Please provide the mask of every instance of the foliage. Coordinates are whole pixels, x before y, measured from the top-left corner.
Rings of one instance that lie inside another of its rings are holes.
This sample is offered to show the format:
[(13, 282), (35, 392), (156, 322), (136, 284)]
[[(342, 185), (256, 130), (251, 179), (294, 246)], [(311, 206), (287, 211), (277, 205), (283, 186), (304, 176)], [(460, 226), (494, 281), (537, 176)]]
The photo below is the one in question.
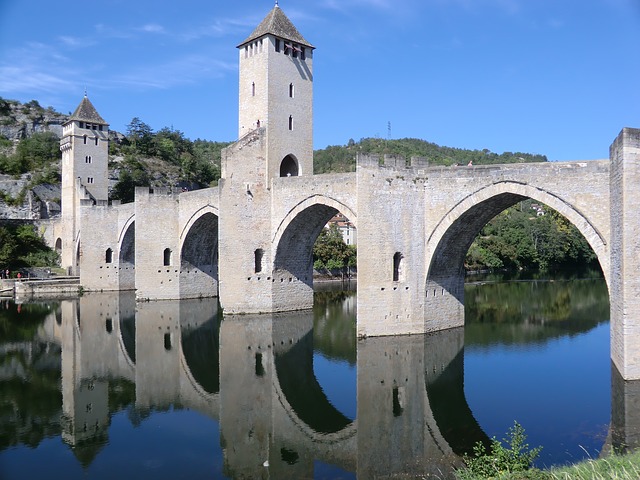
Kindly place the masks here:
[(44, 267), (57, 265), (59, 261), (58, 254), (47, 246), (44, 240), (38, 233), (33, 225), (29, 224), (16, 225), (0, 225), (0, 268), (8, 269), (12, 271), (27, 267)]
[(139, 186), (149, 186), (150, 179), (146, 170), (140, 161), (134, 156), (126, 156), (118, 180), (111, 193), (112, 200), (119, 200), (123, 203), (128, 203), (134, 201), (135, 193), (135, 188)]
[[(465, 261), (466, 270), (484, 270), (488, 269), (556, 271), (569, 266), (582, 265), (586, 267), (597, 267), (597, 258), (587, 241), (567, 219), (554, 210), (541, 204), (534, 207), (533, 200), (526, 200), (500, 213), (484, 227), (469, 249)], [(539, 210), (545, 214), (538, 216)]]
[(526, 437), (523, 427), (515, 421), (513, 426), (507, 431), (507, 438), (503, 439), (505, 445), (494, 437), (489, 450), (482, 442), (475, 443), (473, 455), (464, 455), (465, 469), (458, 470), (457, 477), (463, 480), (498, 478), (505, 474), (522, 473), (532, 469), (534, 461), (541, 451), (541, 447), (531, 448), (525, 443)]
[(314, 269), (321, 271), (325, 269), (330, 271), (342, 269), (347, 266), (355, 265), (356, 254), (356, 250), (354, 246), (348, 246), (344, 241), (341, 232), (336, 224), (331, 224), (329, 228), (324, 228), (320, 233), (314, 245), (313, 253), (314, 265)]
[(346, 146), (331, 146), (314, 152), (314, 172), (318, 173), (355, 171), (355, 159), (357, 153), (384, 155), (401, 155), (408, 160), (412, 157), (426, 157), (431, 165), (467, 165), (470, 161), (477, 165), (522, 162), (547, 162), (546, 156), (534, 154), (505, 152), (501, 154), (493, 153), (487, 149), (481, 150), (473, 150), (444, 147), (420, 139), (410, 138), (388, 140), (377, 138), (363, 138), (357, 143), (351, 138)]
[(38, 132), (29, 137), (23, 139), (18, 143), (15, 154), (11, 155), (0, 155), (0, 173), (16, 175), (39, 169), (50, 167), (52, 163), (60, 160), (61, 156), (58, 137), (52, 132)]

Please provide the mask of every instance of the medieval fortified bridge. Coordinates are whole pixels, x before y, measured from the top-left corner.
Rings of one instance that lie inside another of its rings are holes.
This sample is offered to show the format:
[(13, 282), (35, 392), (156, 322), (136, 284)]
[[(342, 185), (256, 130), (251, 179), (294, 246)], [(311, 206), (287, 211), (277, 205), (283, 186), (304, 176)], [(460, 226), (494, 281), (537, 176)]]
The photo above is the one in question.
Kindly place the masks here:
[(459, 326), (464, 322), (463, 259), (474, 237), (493, 216), (527, 197), (556, 209), (577, 227), (595, 251), (608, 284), (611, 306), (611, 357), (624, 379), (640, 379), (640, 223), (637, 209), (640, 202), (640, 130), (626, 128), (615, 138), (607, 161), (518, 164), (456, 168), (429, 167), (427, 159), (358, 157), (356, 173), (313, 175), (312, 106), (314, 49), (276, 5), (251, 35), (239, 45), (239, 140), (222, 152), (222, 176), (218, 187), (177, 194), (144, 188), (137, 189), (134, 203), (108, 202), (108, 125), (85, 97), (64, 127), (62, 143), (62, 217), (48, 226), (47, 238), (61, 253), (62, 265), (79, 275), (84, 291), (135, 289), (138, 300), (172, 299), (218, 295), (226, 314), (264, 313), (306, 309), (312, 306), (312, 246), (319, 232), (337, 211), (348, 217), (358, 229), (357, 331), (361, 337), (431, 332)]

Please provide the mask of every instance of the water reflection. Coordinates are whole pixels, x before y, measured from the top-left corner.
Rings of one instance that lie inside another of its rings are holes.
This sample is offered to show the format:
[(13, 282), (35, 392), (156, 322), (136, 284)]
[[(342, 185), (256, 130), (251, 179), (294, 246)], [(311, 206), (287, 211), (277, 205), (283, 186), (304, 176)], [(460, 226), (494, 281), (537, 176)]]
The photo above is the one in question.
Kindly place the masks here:
[[(232, 478), (287, 478), (392, 476), (403, 474), (448, 476), (476, 441), (489, 441), (465, 396), (465, 352), (492, 344), (470, 319), (466, 330), (461, 328), (428, 335), (355, 339), (355, 296), (331, 293), (317, 298), (314, 310), (287, 315), (226, 317), (222, 322), (215, 303), (207, 300), (137, 303), (131, 295), (88, 295), (79, 299), (39, 305), (8, 306), (0, 310), (1, 352), (0, 387), (0, 476), (20, 478), (36, 474), (42, 449), (19, 451), (19, 445), (39, 446), (48, 438), (60, 437), (75, 456), (79, 469), (66, 464), (50, 465), (69, 478), (79, 478), (88, 472), (149, 474), (150, 465), (180, 464), (194, 475), (214, 472)], [(524, 301), (506, 298), (497, 325), (500, 344), (526, 343), (590, 330), (600, 322), (599, 292), (581, 292), (578, 284), (568, 294), (554, 291), (556, 301), (541, 314)], [(637, 447), (640, 433), (640, 382), (624, 382), (614, 370), (612, 377), (612, 425), (603, 451)], [(318, 355), (357, 368), (355, 416), (346, 413), (333, 400), (315, 371), (314, 360)], [(504, 292), (497, 288), (469, 296), (479, 319), (487, 318), (489, 307)], [(526, 334), (513, 333), (517, 309), (527, 318)], [(173, 478), (179, 471), (153, 469), (153, 476)], [(158, 439), (168, 444), (167, 458), (157, 457)], [(523, 299), (532, 295), (526, 289), (546, 287), (528, 285), (521, 287)], [(593, 324), (579, 319), (588, 310)], [(19, 315), (34, 310), (25, 322)], [(165, 426), (164, 435), (159, 437), (159, 425)]]

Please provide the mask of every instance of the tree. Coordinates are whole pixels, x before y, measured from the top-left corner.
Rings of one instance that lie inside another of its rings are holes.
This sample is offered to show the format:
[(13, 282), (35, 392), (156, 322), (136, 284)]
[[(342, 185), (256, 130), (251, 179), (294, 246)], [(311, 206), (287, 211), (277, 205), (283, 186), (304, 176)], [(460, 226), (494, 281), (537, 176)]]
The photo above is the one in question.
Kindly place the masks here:
[(138, 117), (134, 117), (127, 126), (127, 139), (133, 147), (135, 152), (145, 155), (153, 155), (153, 133), (151, 127), (142, 121)]
[(318, 269), (326, 268), (330, 270), (340, 269), (347, 266), (354, 250), (349, 248), (344, 241), (341, 232), (336, 224), (331, 224), (328, 228), (324, 228), (319, 235), (314, 245), (313, 253), (314, 265), (319, 267)]

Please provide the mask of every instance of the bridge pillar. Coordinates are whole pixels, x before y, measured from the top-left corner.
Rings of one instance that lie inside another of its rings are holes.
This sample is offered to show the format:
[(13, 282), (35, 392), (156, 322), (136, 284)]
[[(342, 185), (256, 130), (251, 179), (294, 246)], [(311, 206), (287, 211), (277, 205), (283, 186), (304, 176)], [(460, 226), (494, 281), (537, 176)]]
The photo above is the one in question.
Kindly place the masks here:
[(424, 333), (425, 329), (424, 303), (426, 271), (425, 230), (425, 170), (420, 168), (408, 168), (404, 159), (386, 156), (381, 166), (377, 156), (357, 156), (358, 247), (358, 336), (373, 336)]
[(626, 381), (640, 379), (640, 217), (638, 210), (640, 203), (640, 192), (638, 188), (640, 181), (640, 129), (624, 128), (610, 147), (611, 170), (610, 179), (611, 201), (611, 284), (610, 289), (611, 319), (611, 355), (613, 363)]

